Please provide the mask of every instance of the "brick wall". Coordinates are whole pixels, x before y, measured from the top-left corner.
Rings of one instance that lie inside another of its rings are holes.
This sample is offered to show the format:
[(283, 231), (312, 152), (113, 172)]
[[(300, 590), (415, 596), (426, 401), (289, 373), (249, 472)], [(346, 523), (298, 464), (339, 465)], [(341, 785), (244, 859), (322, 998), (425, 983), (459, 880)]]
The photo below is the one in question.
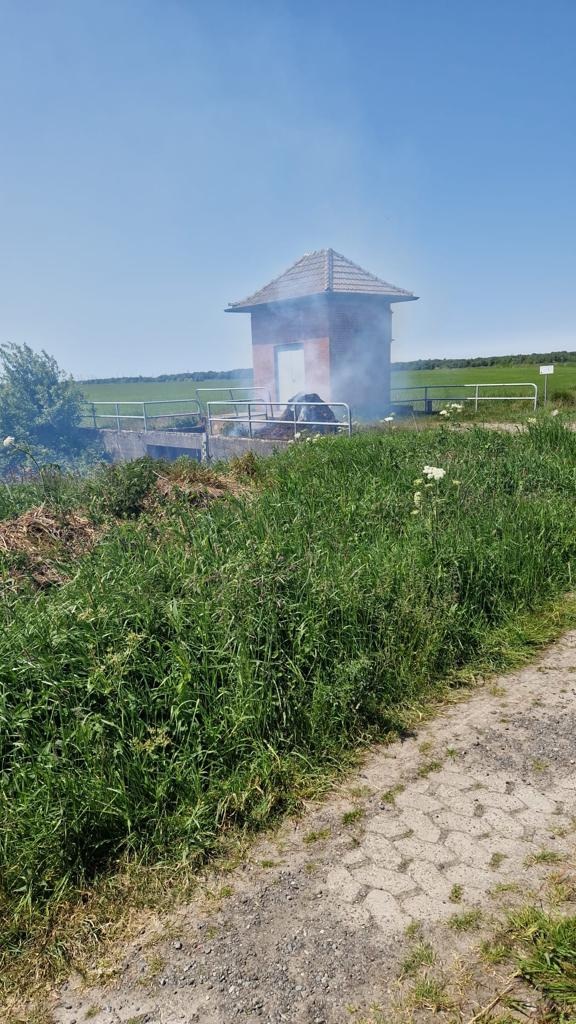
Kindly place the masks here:
[(277, 400), (275, 362), (275, 347), (295, 343), (304, 344), (306, 391), (318, 393), (325, 401), (344, 401), (351, 405), (355, 415), (364, 418), (377, 418), (385, 415), (389, 407), (391, 326), (391, 309), (389, 303), (377, 297), (331, 294), (260, 309), (252, 313), (254, 384), (269, 388), (273, 402)]

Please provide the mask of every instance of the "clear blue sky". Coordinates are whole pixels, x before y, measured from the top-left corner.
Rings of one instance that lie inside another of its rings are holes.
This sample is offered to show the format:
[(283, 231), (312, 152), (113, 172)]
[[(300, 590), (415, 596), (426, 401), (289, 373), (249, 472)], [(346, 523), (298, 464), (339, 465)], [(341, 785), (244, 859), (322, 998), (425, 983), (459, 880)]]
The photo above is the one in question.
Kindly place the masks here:
[(307, 250), (332, 246), (375, 273), (418, 294), (420, 302), (396, 308), (394, 358), (576, 348), (576, 1), (571, 0), (358, 0), (354, 3), (292, 0), (0, 0), (0, 339), (44, 347), (77, 376), (153, 373), (250, 365), (249, 317), (224, 315), (224, 305), (266, 283)]

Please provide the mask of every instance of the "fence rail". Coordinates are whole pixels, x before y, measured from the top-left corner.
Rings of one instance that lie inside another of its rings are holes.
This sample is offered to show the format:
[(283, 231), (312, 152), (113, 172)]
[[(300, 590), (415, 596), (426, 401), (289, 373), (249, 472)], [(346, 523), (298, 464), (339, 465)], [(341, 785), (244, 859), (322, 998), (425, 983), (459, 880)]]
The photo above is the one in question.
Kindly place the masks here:
[[(242, 411), (233, 415), (222, 413), (222, 406), (229, 408), (230, 403), (223, 401), (211, 401), (207, 403), (207, 428), (208, 436), (216, 436), (213, 424), (222, 423), (225, 428), (218, 433), (229, 436), (266, 439), (268, 428), (281, 427), (295, 438), (302, 429), (317, 428), (317, 432), (344, 432), (350, 435), (352, 430), (351, 408), (345, 403), (303, 402), (281, 403), (255, 399), (238, 401), (233, 404), (241, 407)], [(331, 420), (323, 419), (308, 419), (302, 411), (315, 408), (325, 409), (329, 407), (335, 418)], [(277, 415), (275, 410), (282, 410)]]
[[(422, 405), (425, 413), (434, 413), (434, 406), (449, 401), (473, 402), (476, 412), (480, 402), (511, 401), (529, 401), (536, 411), (538, 400), (538, 386), (531, 382), (513, 382), (509, 383), (491, 383), (428, 385), (392, 388), (392, 404), (397, 405)], [(528, 394), (494, 395), (480, 393), (487, 389), (501, 389), (504, 388), (510, 390), (516, 388), (530, 389)], [(400, 392), (418, 392), (414, 397), (403, 398), (397, 397)], [(461, 393), (453, 394), (454, 390)], [(467, 389), (464, 394), (461, 389)]]
[[(196, 399), (176, 399), (172, 400), (120, 401), (100, 401), (83, 403), (84, 414), (94, 427), (109, 426), (110, 420), (114, 423), (118, 432), (122, 429), (138, 429), (131, 426), (123, 427), (124, 421), (137, 421), (142, 424), (142, 429), (146, 432), (151, 429), (162, 429), (152, 425), (159, 420), (166, 421), (175, 420), (188, 417), (197, 421), (197, 425), (201, 424), (203, 416), (200, 402)], [(174, 410), (175, 406), (186, 406), (182, 409)], [(125, 411), (127, 407), (131, 410), (140, 410), (139, 412)], [(102, 419), (109, 422), (102, 424)], [(99, 411), (105, 409), (110, 411)]]

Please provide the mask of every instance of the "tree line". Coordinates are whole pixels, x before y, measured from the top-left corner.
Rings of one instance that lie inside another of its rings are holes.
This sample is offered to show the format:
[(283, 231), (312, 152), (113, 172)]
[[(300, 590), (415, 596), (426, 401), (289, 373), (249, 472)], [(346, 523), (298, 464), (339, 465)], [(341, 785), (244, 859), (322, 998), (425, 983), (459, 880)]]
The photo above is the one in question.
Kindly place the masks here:
[(524, 364), (569, 363), (576, 362), (576, 352), (564, 351), (540, 353), (464, 358), (440, 358), (424, 359), (402, 362), (395, 362), (391, 365), (394, 370), (431, 370), (444, 368), (448, 369), (499, 366), (512, 366)]

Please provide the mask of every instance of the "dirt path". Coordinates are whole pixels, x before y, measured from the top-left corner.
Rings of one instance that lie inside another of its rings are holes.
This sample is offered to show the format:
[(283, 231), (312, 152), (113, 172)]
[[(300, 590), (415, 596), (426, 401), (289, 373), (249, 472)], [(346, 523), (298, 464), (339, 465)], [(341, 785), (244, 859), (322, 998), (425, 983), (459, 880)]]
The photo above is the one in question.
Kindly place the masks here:
[(499, 919), (518, 902), (561, 903), (571, 895), (576, 807), (576, 631), (563, 639), (530, 667), (492, 682), (423, 726), (416, 737), (370, 753), (362, 768), (327, 800), (252, 848), (249, 861), (212, 885), (221, 886), (218, 898), (206, 898), (171, 913), (161, 931), (144, 934), (126, 950), (115, 979), (102, 988), (87, 990), (74, 980), (62, 991), (53, 1017), (58, 1024), (79, 1024), (88, 1018), (95, 1024), (229, 1024), (342, 1024), (346, 1022), (420, 1020), (436, 1009), (435, 1020), (466, 1020), (504, 984), (504, 972), (478, 954), (482, 939), (492, 936)]

